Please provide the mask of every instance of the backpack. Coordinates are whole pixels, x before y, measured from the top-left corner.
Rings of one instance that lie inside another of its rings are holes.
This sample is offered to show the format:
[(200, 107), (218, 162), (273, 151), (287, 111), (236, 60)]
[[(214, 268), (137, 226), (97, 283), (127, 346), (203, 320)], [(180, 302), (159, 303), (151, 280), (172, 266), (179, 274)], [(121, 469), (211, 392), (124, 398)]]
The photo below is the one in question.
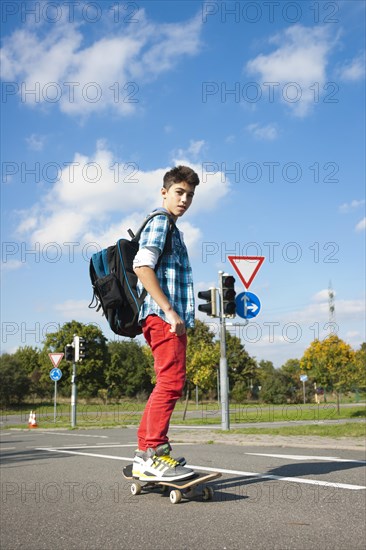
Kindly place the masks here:
[(169, 220), (169, 227), (164, 248), (155, 267), (156, 271), (164, 254), (171, 253), (171, 239), (174, 222), (168, 213), (163, 211), (156, 211), (148, 216), (135, 234), (129, 229), (130, 240), (122, 238), (115, 244), (92, 255), (90, 260), (89, 271), (90, 278), (93, 289), (93, 298), (88, 308), (102, 309), (112, 331), (116, 334), (133, 338), (143, 332), (138, 321), (139, 311), (147, 293), (144, 288), (140, 297), (137, 290), (138, 279), (133, 270), (133, 260), (139, 248), (139, 241), (141, 233), (148, 222), (157, 215), (166, 215)]

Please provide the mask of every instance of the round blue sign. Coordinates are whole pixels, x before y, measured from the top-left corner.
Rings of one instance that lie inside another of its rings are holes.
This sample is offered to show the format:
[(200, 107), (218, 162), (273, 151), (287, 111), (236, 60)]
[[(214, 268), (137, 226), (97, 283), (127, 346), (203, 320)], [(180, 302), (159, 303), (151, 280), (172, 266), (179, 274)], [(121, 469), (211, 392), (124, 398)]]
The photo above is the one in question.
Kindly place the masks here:
[(55, 381), (59, 381), (61, 379), (62, 375), (62, 371), (58, 368), (53, 368), (50, 372), (50, 376), (51, 380)]
[(257, 316), (260, 311), (261, 307), (261, 303), (258, 297), (254, 294), (250, 292), (242, 292), (236, 296), (236, 314), (245, 319), (249, 319)]

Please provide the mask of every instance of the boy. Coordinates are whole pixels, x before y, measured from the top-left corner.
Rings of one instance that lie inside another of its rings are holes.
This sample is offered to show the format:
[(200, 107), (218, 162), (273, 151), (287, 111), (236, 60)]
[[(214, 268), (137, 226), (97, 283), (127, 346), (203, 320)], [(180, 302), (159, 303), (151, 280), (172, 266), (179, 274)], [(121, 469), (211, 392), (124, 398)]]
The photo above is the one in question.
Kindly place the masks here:
[[(182, 234), (175, 225), (176, 220), (182, 216), (191, 205), (196, 187), (199, 183), (198, 175), (190, 168), (185, 166), (177, 166), (165, 174), (161, 191), (163, 202), (162, 209), (168, 212), (173, 222), (171, 232), (171, 250), (163, 254), (166, 238), (171, 224), (165, 215), (154, 217), (146, 226), (141, 234), (139, 250), (135, 257), (133, 267), (139, 281), (140, 292), (143, 286), (148, 293), (142, 305), (139, 318), (141, 323), (144, 336), (153, 353), (156, 384), (148, 400), (138, 431), (138, 449), (135, 453), (133, 465), (133, 476), (143, 479), (164, 479), (175, 480), (190, 477), (194, 472), (185, 466), (185, 459), (175, 460), (169, 456), (171, 449), (167, 435), (170, 419), (177, 400), (182, 396), (186, 373), (186, 349), (187, 343), (186, 328), (194, 326), (194, 301), (192, 272)], [(160, 262), (155, 271), (160, 255)]]

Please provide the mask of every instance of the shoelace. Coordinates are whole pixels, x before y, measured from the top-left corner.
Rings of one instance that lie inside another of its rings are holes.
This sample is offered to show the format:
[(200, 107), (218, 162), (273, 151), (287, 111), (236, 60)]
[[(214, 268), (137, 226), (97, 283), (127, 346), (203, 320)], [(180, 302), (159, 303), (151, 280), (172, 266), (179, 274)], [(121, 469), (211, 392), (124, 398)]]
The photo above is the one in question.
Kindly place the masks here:
[(168, 466), (173, 467), (177, 467), (175, 466), (179, 465), (179, 462), (167, 455), (162, 455), (164, 456), (156, 457), (155, 456), (154, 462), (157, 461), (157, 462), (162, 461), (168, 464)]

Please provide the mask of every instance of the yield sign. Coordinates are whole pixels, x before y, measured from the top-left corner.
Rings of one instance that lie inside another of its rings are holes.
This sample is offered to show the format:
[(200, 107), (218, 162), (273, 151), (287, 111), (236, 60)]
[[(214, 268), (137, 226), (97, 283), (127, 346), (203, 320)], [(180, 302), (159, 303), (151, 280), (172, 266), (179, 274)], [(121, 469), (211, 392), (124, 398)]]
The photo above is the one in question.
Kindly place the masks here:
[(55, 368), (57, 368), (62, 359), (64, 355), (64, 353), (50, 353), (48, 354)]
[(248, 289), (253, 281), (266, 257), (260, 256), (228, 256), (228, 258), (243, 283), (245, 288)]

